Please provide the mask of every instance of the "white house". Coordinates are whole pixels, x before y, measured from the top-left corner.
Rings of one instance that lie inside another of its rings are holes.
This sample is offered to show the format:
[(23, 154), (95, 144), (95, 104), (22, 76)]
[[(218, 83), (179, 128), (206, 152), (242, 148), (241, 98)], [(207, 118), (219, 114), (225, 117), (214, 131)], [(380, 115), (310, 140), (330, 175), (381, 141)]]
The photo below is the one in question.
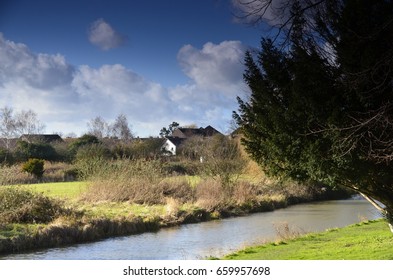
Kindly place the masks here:
[[(206, 138), (211, 137), (217, 134), (222, 134), (210, 125), (204, 128), (184, 128), (180, 127), (175, 129), (170, 136), (165, 137), (165, 140), (161, 148), (164, 154), (169, 155), (176, 155), (177, 149), (185, 140), (195, 136)], [(203, 160), (201, 157), (201, 163)]]
[(177, 137), (173, 137), (167, 136), (169, 137), (166, 137), (161, 149), (165, 154), (170, 155), (176, 155), (177, 149), (180, 145), (180, 144), (186, 139)]

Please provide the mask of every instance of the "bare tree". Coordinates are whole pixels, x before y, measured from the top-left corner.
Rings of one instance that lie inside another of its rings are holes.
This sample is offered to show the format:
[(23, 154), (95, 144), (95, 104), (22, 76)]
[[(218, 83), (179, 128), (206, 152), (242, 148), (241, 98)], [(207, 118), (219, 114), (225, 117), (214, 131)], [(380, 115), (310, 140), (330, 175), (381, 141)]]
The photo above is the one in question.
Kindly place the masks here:
[[(235, 10), (234, 13), (238, 20), (254, 26), (259, 25), (263, 23), (272, 28), (275, 42), (278, 38), (282, 39), (283, 46), (288, 42), (293, 31), (294, 21), (301, 16), (306, 19), (304, 23), (312, 35), (316, 28), (315, 14), (321, 15), (323, 10), (327, 7), (324, 5), (333, 4), (328, 0), (233, 0), (233, 6)], [(293, 9), (294, 5), (298, 5), (300, 7), (296, 11)], [(315, 42), (313, 35), (308, 38)]]
[(15, 120), (19, 134), (38, 134), (43, 132), (45, 128), (45, 125), (39, 121), (35, 112), (31, 110), (22, 110), (22, 111), (16, 114), (15, 116)]
[(17, 127), (15, 120), (13, 117), (13, 109), (9, 107), (5, 107), (0, 109), (0, 135), (1, 139), (4, 144), (6, 149), (10, 149), (10, 139), (16, 137)]
[(133, 138), (133, 134), (129, 126), (127, 118), (124, 114), (120, 114), (116, 119), (112, 126), (111, 125), (112, 136), (125, 141), (131, 140)]
[(16, 138), (23, 134), (35, 134), (42, 133), (45, 126), (41, 123), (37, 117), (37, 115), (34, 111), (30, 110), (25, 111), (23, 110), (20, 112), (15, 114), (11, 107), (5, 107), (0, 109), (0, 137), (4, 144), (7, 149), (11, 148), (10, 145), (12, 138)]
[(110, 126), (101, 116), (97, 116), (89, 121), (87, 125), (88, 125), (88, 134), (93, 135), (100, 139), (104, 138), (105, 137), (109, 137), (110, 135)]

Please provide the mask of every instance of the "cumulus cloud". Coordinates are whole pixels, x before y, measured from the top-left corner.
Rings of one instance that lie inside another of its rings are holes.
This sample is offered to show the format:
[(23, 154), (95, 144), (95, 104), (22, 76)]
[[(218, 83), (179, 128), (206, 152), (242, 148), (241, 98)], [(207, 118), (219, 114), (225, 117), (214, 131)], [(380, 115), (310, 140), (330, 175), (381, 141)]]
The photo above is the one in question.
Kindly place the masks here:
[(161, 85), (144, 79), (143, 77), (119, 64), (114, 65), (104, 65), (97, 69), (85, 65), (80, 67), (77, 72), (72, 83), (73, 88), (83, 99), (86, 106), (86, 110), (93, 112), (100, 112), (105, 117), (109, 117), (121, 112), (125, 112), (133, 119), (142, 119), (149, 121), (159, 118), (163, 112), (162, 110), (168, 106), (169, 102), (166, 90)]
[(35, 88), (44, 89), (49, 89), (69, 83), (71, 81), (74, 69), (71, 65), (67, 64), (64, 57), (59, 54), (54, 55), (42, 54), (35, 54), (30, 51), (26, 45), (22, 44), (18, 44), (5, 39), (3, 35), (0, 32), (0, 59), (1, 63), (0, 70), (0, 84), (2, 84), (19, 79), (23, 79), (24, 82)]
[(91, 43), (99, 47), (103, 50), (107, 50), (111, 49), (116, 48), (124, 44), (126, 40), (126, 37), (122, 35), (112, 28), (110, 24), (106, 22), (102, 19), (98, 19), (92, 23), (89, 29), (88, 34), (88, 38)]
[(201, 126), (212, 125), (224, 131), (231, 117), (231, 111), (237, 108), (236, 97), (244, 92), (244, 85), (242, 81), (242, 60), (244, 47), (240, 42), (234, 41), (223, 42), (219, 44), (207, 43), (200, 49), (187, 45), (179, 50), (178, 59), (183, 71), (191, 79), (188, 83), (176, 85), (167, 88), (156, 82), (151, 81), (120, 64), (93, 67), (86, 65), (75, 66), (68, 64), (63, 55), (39, 54), (34, 53), (25, 45), (6, 40), (0, 32), (0, 107), (9, 106), (17, 110), (26, 110), (31, 109), (37, 113), (39, 118), (46, 126), (48, 132), (59, 131), (66, 133), (75, 132), (80, 135), (87, 130), (86, 122), (97, 116), (101, 116), (109, 122), (113, 121), (119, 113), (126, 115), (136, 134), (141, 136), (158, 135), (159, 130), (175, 120), (183, 125), (194, 123)]
[[(52, 115), (52, 109), (50, 104), (55, 104), (60, 103), (73, 105), (77, 96), (70, 89), (70, 84), (72, 80), (75, 69), (71, 65), (67, 64), (64, 57), (60, 55), (36, 54), (32, 53), (26, 45), (13, 42), (5, 39), (0, 32), (0, 106), (8, 106), (12, 105), (15, 109), (31, 109), (35, 111), (39, 110), (41, 114)], [(60, 109), (57, 113), (64, 111)]]
[(219, 44), (207, 43), (200, 50), (190, 45), (186, 45), (181, 48), (178, 54), (178, 60), (185, 74), (193, 80), (197, 87), (203, 90), (214, 91), (228, 96), (229, 97), (235, 97), (239, 85), (242, 84), (242, 75), (244, 67), (243, 68), (242, 62), (244, 58), (245, 46), (239, 41), (224, 41)]

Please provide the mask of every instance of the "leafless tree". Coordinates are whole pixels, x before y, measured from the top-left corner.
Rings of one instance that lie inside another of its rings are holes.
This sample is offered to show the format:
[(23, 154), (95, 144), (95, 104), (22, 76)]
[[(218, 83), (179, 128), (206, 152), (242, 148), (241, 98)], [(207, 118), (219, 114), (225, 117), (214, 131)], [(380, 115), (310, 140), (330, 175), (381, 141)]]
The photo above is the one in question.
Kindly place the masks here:
[(45, 127), (38, 118), (36, 113), (32, 110), (22, 111), (18, 113), (14, 113), (14, 110), (10, 107), (4, 107), (0, 109), (0, 137), (3, 141), (4, 145), (7, 149), (11, 148), (10, 145), (12, 138), (16, 138), (23, 134), (35, 134), (42, 133)]
[(26, 110), (22, 110), (22, 111), (18, 113), (15, 115), (15, 119), (19, 132), (19, 134), (38, 134), (43, 132), (45, 128), (45, 124), (41, 123), (37, 116), (37, 115), (34, 111), (30, 110), (24, 111)]
[(128, 141), (132, 139), (133, 138), (133, 134), (128, 123), (127, 117), (123, 114), (119, 114), (112, 126), (111, 127), (112, 132), (112, 136), (122, 140), (124, 141)]
[(89, 121), (87, 125), (88, 125), (88, 134), (93, 135), (100, 139), (104, 138), (105, 137), (109, 137), (110, 135), (110, 126), (101, 116), (97, 116)]

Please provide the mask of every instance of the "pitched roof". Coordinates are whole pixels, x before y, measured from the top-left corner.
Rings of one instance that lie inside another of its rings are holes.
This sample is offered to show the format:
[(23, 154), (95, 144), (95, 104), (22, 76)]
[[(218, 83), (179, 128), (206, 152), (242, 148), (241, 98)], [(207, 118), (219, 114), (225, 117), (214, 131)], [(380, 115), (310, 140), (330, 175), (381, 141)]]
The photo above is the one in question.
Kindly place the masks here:
[(24, 134), (19, 138), (22, 140), (30, 142), (38, 142), (49, 143), (57, 141), (61, 141), (62, 143), (63, 139), (57, 134)]
[(209, 137), (212, 136), (216, 134), (222, 134), (210, 125), (205, 128), (183, 128), (181, 127), (176, 129), (172, 134), (173, 137), (187, 138), (195, 136)]
[(171, 136), (168, 136), (164, 138), (168, 140), (171, 142), (176, 146), (178, 147), (183, 142), (187, 139), (185, 138), (175, 137)]

